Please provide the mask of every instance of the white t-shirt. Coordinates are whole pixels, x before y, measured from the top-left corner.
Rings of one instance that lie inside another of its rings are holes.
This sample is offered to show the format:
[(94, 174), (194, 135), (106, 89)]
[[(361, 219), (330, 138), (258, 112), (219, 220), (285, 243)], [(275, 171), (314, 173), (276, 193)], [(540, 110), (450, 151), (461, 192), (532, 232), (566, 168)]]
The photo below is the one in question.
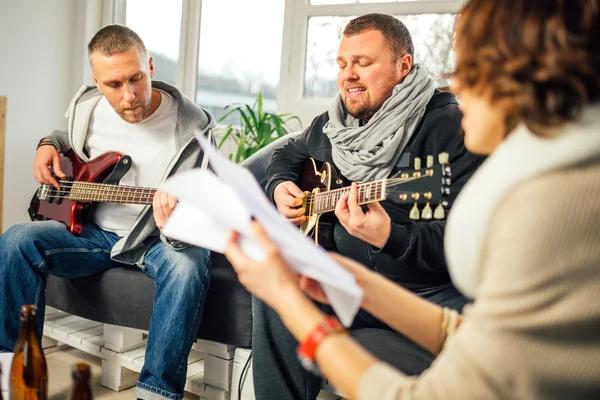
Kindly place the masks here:
[[(98, 103), (92, 113), (86, 140), (86, 146), (91, 160), (107, 152), (117, 152), (132, 157), (132, 164), (130, 169), (121, 180), (119, 184), (155, 188), (162, 180), (170, 163), (176, 154), (175, 137), (175, 129), (177, 121), (177, 111), (178, 107), (175, 99), (166, 92), (159, 90), (161, 97), (161, 102), (159, 106), (151, 116), (139, 123), (128, 123), (120, 117), (104, 97)], [(94, 222), (104, 230), (113, 232), (124, 237), (131, 229), (144, 205), (112, 203), (99, 203), (94, 215)]]

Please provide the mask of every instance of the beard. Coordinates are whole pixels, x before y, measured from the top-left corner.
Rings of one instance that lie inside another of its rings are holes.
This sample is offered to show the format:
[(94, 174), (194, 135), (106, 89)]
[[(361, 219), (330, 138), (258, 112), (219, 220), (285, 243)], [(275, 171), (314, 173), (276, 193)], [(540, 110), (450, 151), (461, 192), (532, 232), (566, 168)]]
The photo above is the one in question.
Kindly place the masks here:
[(363, 120), (368, 120), (375, 114), (392, 95), (394, 86), (390, 85), (391, 86), (375, 91), (376, 90), (371, 90), (366, 86), (367, 88), (365, 92), (367, 94), (363, 98), (355, 99), (348, 99), (347, 95), (342, 97), (342, 101), (347, 112), (354, 117)]
[[(151, 98), (146, 104), (142, 103), (128, 105), (124, 107), (120, 107), (117, 112), (120, 117), (127, 122), (132, 123), (137, 123), (141, 122), (147, 118), (149, 114), (151, 106)], [(141, 106), (142, 108), (141, 117), (138, 119), (136, 115), (132, 115), (125, 112), (127, 111)]]
[(348, 113), (354, 117), (363, 120), (367, 120), (373, 116), (377, 110), (367, 104), (355, 104), (344, 102), (345, 107)]
[(373, 105), (368, 102), (364, 101), (356, 101), (343, 99), (343, 103), (346, 110), (349, 114), (358, 119), (365, 120), (369, 119), (378, 111), (382, 104), (377, 105)]

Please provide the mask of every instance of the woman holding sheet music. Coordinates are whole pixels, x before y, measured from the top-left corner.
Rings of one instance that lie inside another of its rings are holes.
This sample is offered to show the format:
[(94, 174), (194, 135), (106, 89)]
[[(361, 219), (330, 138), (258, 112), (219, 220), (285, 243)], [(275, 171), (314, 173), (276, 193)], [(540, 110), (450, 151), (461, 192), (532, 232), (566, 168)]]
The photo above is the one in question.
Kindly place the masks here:
[[(530, 0), (522, 3), (509, 0), (471, 0), (464, 6), (456, 26), (457, 65), (453, 75), (453, 89), (460, 95), (466, 146), (473, 152), (491, 155), (459, 195), (448, 221), (445, 248), (454, 285), (475, 301), (460, 315), (423, 300), (357, 263), (333, 253), (332, 257), (353, 274), (365, 293), (362, 307), (431, 352), (439, 354), (432, 367), (418, 377), (408, 377), (375, 359), (346, 334), (335, 319), (325, 316), (304, 293), (321, 302), (328, 302), (317, 282), (295, 275), (257, 221), (253, 223), (254, 232), (266, 251), (266, 260), (256, 263), (241, 252), (234, 234), (225, 253), (238, 273), (240, 281), (252, 292), (275, 309), (300, 344), (299, 353), (309, 367), (315, 362), (336, 387), (350, 397), (363, 399), (600, 398), (600, 252), (600, 122), (600, 0)], [(356, 205), (356, 187), (341, 200), (350, 209)]]

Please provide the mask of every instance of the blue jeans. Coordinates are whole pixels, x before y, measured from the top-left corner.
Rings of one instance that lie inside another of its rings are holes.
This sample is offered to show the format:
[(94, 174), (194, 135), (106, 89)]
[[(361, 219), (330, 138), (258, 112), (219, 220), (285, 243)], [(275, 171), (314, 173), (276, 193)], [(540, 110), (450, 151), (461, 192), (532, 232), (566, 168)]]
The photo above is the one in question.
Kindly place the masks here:
[[(289, 332), (275, 311), (253, 296), (253, 342), (252, 346), (253, 380), (256, 398), (262, 400), (315, 400), (320, 390), (323, 378), (314, 375), (303, 368), (296, 356), (297, 341)], [(375, 356), (409, 375), (418, 375), (430, 366), (435, 356), (431, 353), (361, 309), (357, 315), (350, 329), (350, 335)], [(452, 308), (461, 311), (467, 301), (450, 283), (442, 286), (424, 289), (415, 293), (439, 305)], [(334, 313), (329, 306), (321, 306), (328, 315)]]
[[(208, 250), (192, 246), (181, 250), (176, 250), (157, 239), (156, 243), (146, 253), (141, 270), (156, 281), (156, 289), (144, 363), (134, 396), (146, 399), (182, 399), (186, 380), (187, 360), (201, 321), (205, 297), (210, 283), (210, 254)], [(19, 316), (22, 304), (36, 304), (38, 308), (38, 323), (40, 338), (43, 328), (46, 278), (50, 274), (65, 278), (75, 278), (87, 276), (124, 265), (110, 259), (110, 251), (119, 238), (116, 234), (104, 231), (94, 224), (86, 224), (80, 237), (74, 236), (60, 223), (52, 221), (17, 224), (0, 236), (0, 351), (8, 351), (14, 348), (20, 327)]]

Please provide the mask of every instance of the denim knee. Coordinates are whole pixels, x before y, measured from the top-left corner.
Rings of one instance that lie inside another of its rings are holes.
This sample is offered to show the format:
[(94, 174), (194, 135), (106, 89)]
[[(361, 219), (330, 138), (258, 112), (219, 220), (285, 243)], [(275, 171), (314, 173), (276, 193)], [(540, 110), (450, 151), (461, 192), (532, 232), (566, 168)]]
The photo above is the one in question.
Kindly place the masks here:
[(20, 223), (12, 226), (0, 236), (0, 244), (2, 250), (13, 250), (20, 247), (23, 242), (33, 240), (37, 237), (41, 229), (46, 229), (43, 223), (44, 227), (40, 227), (37, 223)]
[(0, 236), (0, 249), (10, 251), (21, 247), (23, 244), (30, 243), (36, 239), (47, 235), (51, 235), (58, 230), (63, 231), (67, 228), (59, 222), (53, 221), (40, 221), (38, 222), (29, 222), (17, 224), (12, 226)]
[(206, 284), (209, 278), (210, 262), (210, 253), (208, 250), (196, 247), (191, 247), (184, 250), (171, 251), (167, 257), (171, 279), (174, 282), (188, 285), (196, 283), (202, 283)]
[(17, 257), (21, 257), (29, 263), (35, 264), (42, 262), (41, 253), (42, 243), (56, 235), (58, 230), (65, 231), (64, 225), (55, 221), (40, 221), (36, 222), (23, 223), (14, 225), (0, 236), (0, 260), (4, 260), (3, 264), (11, 264), (6, 260), (13, 260)]

